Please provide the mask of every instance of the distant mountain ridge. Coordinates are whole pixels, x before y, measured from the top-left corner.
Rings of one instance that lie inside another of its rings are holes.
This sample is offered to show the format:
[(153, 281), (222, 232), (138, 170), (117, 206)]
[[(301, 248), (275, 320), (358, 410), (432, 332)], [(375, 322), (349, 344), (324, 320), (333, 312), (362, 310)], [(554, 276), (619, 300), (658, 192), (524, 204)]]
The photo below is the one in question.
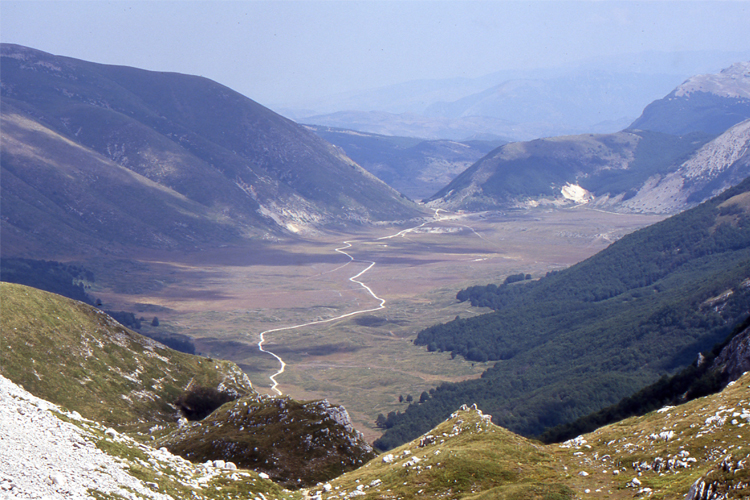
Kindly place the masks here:
[(691, 75), (713, 71), (739, 60), (746, 60), (748, 53), (741, 51), (723, 52), (671, 51), (627, 54), (582, 61), (572, 66), (521, 70), (506, 70), (478, 77), (412, 81), (364, 91), (339, 94), (314, 102), (279, 105), (273, 108), (298, 122), (356, 130), (369, 133), (416, 137), (433, 140), (446, 139), (462, 141), (471, 139), (475, 133), (511, 141), (527, 141), (535, 138), (586, 133), (612, 133), (626, 128), (643, 110), (646, 105), (664, 95)]
[(312, 125), (308, 125), (309, 128), (328, 141), (342, 148), (346, 154), (367, 170), (413, 200), (421, 200), (431, 196), (472, 164), (505, 141), (488, 141), (478, 140), (462, 142), (443, 140), (423, 140), (416, 138), (390, 136)]
[[(83, 213), (119, 212), (125, 206), (138, 206), (146, 197), (164, 201), (160, 208), (145, 206), (136, 224), (150, 225), (151, 246), (185, 246), (189, 241), (226, 241), (251, 235), (262, 237), (265, 233), (296, 232), (323, 225), (407, 219), (421, 214), (418, 208), (313, 133), (228, 88), (204, 78), (91, 63), (52, 55), (17, 45), (3, 44), (0, 51), (4, 127), (13, 133), (14, 142), (7, 148), (3, 145), (3, 177), (18, 179), (3, 185), (4, 215), (8, 198), (22, 198), (33, 207), (20, 216), (3, 219), (3, 231), (21, 235), (33, 215), (37, 226), (48, 224), (59, 229), (74, 226), (87, 237), (99, 230)], [(88, 206), (71, 193), (80, 183), (70, 184), (59, 169), (75, 155), (79, 158), (64, 168), (75, 170), (80, 179), (89, 178), (87, 191), (111, 208)], [(105, 195), (94, 179), (99, 175), (113, 176), (112, 162), (133, 181), (136, 194), (117, 190)], [(61, 183), (56, 195), (46, 194), (45, 176)], [(169, 228), (156, 228), (165, 214)], [(103, 169), (98, 174), (88, 173), (96, 166)], [(44, 161), (29, 153), (38, 150)], [(29, 168), (38, 169), (32, 177)], [(35, 199), (46, 200), (41, 206)]]
[(485, 209), (547, 205), (557, 206), (584, 203), (601, 208), (623, 212), (675, 213), (708, 199), (750, 175), (750, 120), (750, 83), (750, 63), (738, 63), (716, 75), (700, 75), (688, 80), (663, 99), (648, 106), (641, 117), (627, 129), (613, 134), (589, 134), (556, 137), (509, 144), (489, 153), (428, 200), (431, 206), (449, 209)]
[(714, 134), (719, 134), (734, 125), (750, 117), (750, 62), (738, 62), (716, 74), (707, 74), (691, 77), (662, 99), (655, 101), (647, 106), (640, 117), (631, 124), (630, 128), (652, 130), (677, 135), (698, 131)]

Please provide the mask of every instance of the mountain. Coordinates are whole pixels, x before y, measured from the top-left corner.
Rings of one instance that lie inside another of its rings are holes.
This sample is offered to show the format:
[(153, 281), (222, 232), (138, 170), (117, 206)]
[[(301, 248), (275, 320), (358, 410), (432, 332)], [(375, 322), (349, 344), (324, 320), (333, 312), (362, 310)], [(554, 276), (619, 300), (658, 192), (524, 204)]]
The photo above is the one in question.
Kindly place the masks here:
[(456, 177), (453, 181), (427, 200), (431, 206), (449, 209), (481, 210), (521, 206), (556, 205), (587, 203), (611, 207), (626, 198), (632, 197), (635, 190), (645, 184), (650, 178), (668, 173), (708, 141), (711, 137), (700, 133), (678, 136), (646, 131), (623, 131), (613, 134), (590, 134), (539, 139), (533, 141), (507, 144), (493, 151)]
[(676, 405), (717, 392), (738, 379), (750, 368), (750, 317), (737, 326), (734, 330), (724, 341), (717, 344), (708, 352), (699, 354), (695, 362), (671, 377), (663, 377), (658, 381), (623, 399), (616, 404), (571, 422), (545, 431), (539, 438), (545, 442), (560, 442), (632, 416), (639, 416), (666, 406)]
[(680, 135), (696, 131), (700, 131), (712, 134), (719, 134), (736, 124), (750, 118), (750, 62), (738, 62), (716, 74), (704, 74), (691, 77), (662, 99), (653, 102), (644, 109), (642, 115), (631, 124), (630, 128), (656, 131), (676, 135)]
[(378, 111), (341, 111), (330, 114), (307, 116), (300, 119), (301, 123), (320, 126), (354, 130), (359, 132), (382, 135), (420, 138), (424, 140), (438, 140), (467, 141), (479, 136), (506, 142), (519, 138), (532, 138), (537, 136), (517, 124), (492, 117), (474, 116), (455, 119), (438, 117), (432, 118), (413, 113), (404, 113), (396, 114)]
[(731, 492), (733, 498), (744, 498), (750, 475), (742, 434), (750, 419), (746, 387), (750, 380), (747, 374), (720, 393), (676, 407), (664, 407), (643, 417), (632, 418), (560, 444), (544, 445), (522, 438), (492, 424), (486, 416), (474, 408), (462, 407), (425, 435), (328, 482), (297, 491), (283, 489), (268, 479), (267, 474), (239, 468), (232, 461), (217, 460), (199, 464), (190, 463), (162, 448), (158, 449), (33, 396), (0, 374), (0, 437), (3, 441), (4, 460), (0, 462), (0, 492), (13, 498), (36, 498), (133, 497), (164, 500), (191, 498), (202, 500), (226, 498), (326, 499), (363, 497), (368, 498), (483, 498), (572, 499), (596, 493), (617, 499), (656, 495), (661, 498), (684, 498), (703, 500)]
[(0, 374), (36, 396), (76, 412), (81, 416), (146, 439), (159, 437), (160, 445), (187, 458), (201, 461), (228, 460), (245, 467), (252, 467), (289, 486), (298, 487), (329, 479), (357, 467), (372, 456), (372, 448), (353, 427), (345, 408), (322, 401), (304, 402), (264, 397), (256, 393), (246, 375), (233, 363), (180, 353), (123, 327), (106, 314), (86, 304), (22, 285), (0, 282), (0, 337), (3, 343), (0, 353)]
[(559, 137), (505, 145), (490, 153), (461, 174), (428, 200), (430, 206), (451, 209), (481, 210), (485, 209), (547, 205), (560, 206), (579, 204), (621, 212), (672, 214), (691, 207), (736, 184), (750, 174), (750, 157), (747, 146), (750, 142), (750, 119), (736, 125), (713, 139), (700, 131), (678, 136), (642, 130), (627, 130), (614, 134)]
[(379, 135), (343, 129), (310, 125), (310, 129), (329, 142), (343, 149), (347, 155), (371, 173), (411, 199), (418, 200), (428, 197), (447, 184), (455, 177), (494, 148), (498, 147), (504, 141), (485, 141), (479, 140), (460, 142), (441, 140), (427, 141), (415, 138)]
[[(642, 212), (671, 213), (687, 208), (718, 194), (741, 181), (750, 174), (750, 119), (747, 119), (730, 128), (715, 139), (705, 144), (676, 168), (666, 173), (660, 173), (650, 176), (629, 199), (612, 200), (621, 211)], [(611, 204), (607, 201), (600, 205)]]
[(234, 397), (255, 393), (247, 376), (233, 363), (206, 359), (177, 352), (127, 329), (99, 310), (86, 304), (22, 285), (0, 282), (0, 294), (3, 306), (0, 312), (0, 330), (3, 346), (0, 356), (0, 373), (37, 396), (79, 412), (83, 417), (118, 426), (171, 422), (177, 421), (174, 403), (189, 385), (218, 388)]
[[(628, 129), (612, 134), (590, 134), (556, 137), (509, 144), (491, 152), (457, 177), (448, 185), (428, 199), (432, 207), (477, 210), (546, 204), (586, 203), (605, 209), (625, 212), (676, 213), (713, 196), (750, 174), (748, 167), (747, 146), (750, 135), (747, 121), (750, 117), (750, 77), (747, 69), (750, 64), (738, 63), (717, 75), (704, 75), (692, 78), (676, 89), (666, 98), (647, 107), (643, 116), (658, 116), (648, 109), (662, 109), (665, 117), (679, 116), (676, 122), (686, 126), (680, 130), (650, 126), (640, 118)], [(678, 101), (681, 108), (696, 110), (693, 119), (659, 103)], [(702, 115), (714, 117), (712, 126), (698, 126)]]
[(51, 242), (40, 241), (39, 228), (48, 228), (57, 234), (47, 240), (92, 240), (91, 245), (177, 247), (263, 235), (295, 232), (328, 224), (346, 224), (410, 218), (420, 213), (417, 207), (313, 133), (224, 86), (201, 77), (96, 64), (53, 55), (15, 45), (3, 44), (0, 49), (4, 139), (2, 147), (3, 251), (32, 249)]
[[(676, 83), (675, 75), (631, 73), (619, 73), (579, 70), (553, 78), (543, 79), (510, 79), (487, 89), (452, 102), (436, 102), (423, 111), (426, 116), (458, 119), (473, 116), (480, 116), (499, 119), (523, 125), (526, 129), (537, 129), (537, 135), (559, 135), (586, 132), (613, 132), (624, 128), (629, 122), (628, 117), (636, 116), (642, 109), (643, 105), (654, 99), (654, 89), (668, 89)], [(622, 126), (617, 127), (618, 119)], [(601, 122), (609, 122), (608, 126)]]
[(750, 403), (747, 398), (750, 375), (746, 373), (736, 382), (718, 394), (673, 407), (665, 407), (641, 417), (634, 417), (577, 437), (561, 444), (545, 445), (520, 437), (492, 424), (489, 418), (476, 408), (464, 407), (417, 439), (392, 450), (357, 470), (346, 474), (317, 489), (323, 499), (349, 495), (355, 492), (365, 493), (367, 497), (428, 498), (572, 499), (598, 496), (616, 499), (639, 497), (704, 499), (713, 498), (747, 498), (750, 470), (745, 427), (750, 423)]
[(547, 428), (573, 420), (614, 403), (663, 376), (690, 364), (698, 354), (724, 339), (736, 324), (746, 319), (750, 303), (750, 178), (695, 208), (623, 237), (598, 254), (565, 270), (534, 280), (473, 287), (458, 293), (457, 298), (475, 306), (490, 307), (496, 312), (436, 325), (418, 333), (415, 343), (434, 351), (443, 351), (477, 362), (492, 362), (480, 379), (439, 386), (421, 402), (410, 405), (404, 413), (389, 415), (385, 424), (386, 432), (375, 445), (384, 450), (425, 432), (461, 404), (477, 403), (497, 424), (524, 435), (538, 435)]

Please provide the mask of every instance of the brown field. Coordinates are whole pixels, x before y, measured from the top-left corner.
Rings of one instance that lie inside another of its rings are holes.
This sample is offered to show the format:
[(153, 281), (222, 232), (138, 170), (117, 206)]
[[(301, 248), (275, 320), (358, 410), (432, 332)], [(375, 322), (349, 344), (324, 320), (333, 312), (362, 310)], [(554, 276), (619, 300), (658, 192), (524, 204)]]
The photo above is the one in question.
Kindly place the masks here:
[[(378, 308), (379, 302), (351, 278), (375, 261), (376, 265), (359, 279), (385, 302), (385, 308), (315, 325), (268, 334), (264, 346), (286, 361), (286, 371), (278, 377), (281, 391), (299, 399), (325, 398), (345, 405), (357, 425), (370, 440), (380, 435), (373, 422), (377, 414), (406, 408), (398, 402), (398, 395), (418, 395), (444, 381), (457, 381), (479, 376), (486, 366), (459, 359), (451, 360), (449, 353), (431, 353), (411, 343), (419, 330), (436, 323), (486, 312), (455, 301), (455, 293), (466, 286), (500, 282), (508, 275), (524, 271), (536, 278), (589, 257), (623, 235), (664, 218), (656, 216), (614, 214), (581, 208), (566, 210), (538, 210), (491, 214), (454, 215), (387, 239), (404, 228), (369, 227), (346, 233), (327, 233), (287, 242), (266, 242), (181, 254), (167, 252), (142, 254), (131, 260), (107, 260), (83, 263), (97, 274), (97, 287), (92, 293), (103, 300), (107, 309), (136, 311), (147, 318), (159, 316), (159, 330), (190, 334), (203, 355), (236, 361), (249, 375), (260, 392), (270, 392), (270, 376), (280, 368), (275, 358), (257, 349), (260, 331), (326, 320), (361, 310)], [(347, 251), (356, 261), (334, 251), (344, 240), (353, 243)]]

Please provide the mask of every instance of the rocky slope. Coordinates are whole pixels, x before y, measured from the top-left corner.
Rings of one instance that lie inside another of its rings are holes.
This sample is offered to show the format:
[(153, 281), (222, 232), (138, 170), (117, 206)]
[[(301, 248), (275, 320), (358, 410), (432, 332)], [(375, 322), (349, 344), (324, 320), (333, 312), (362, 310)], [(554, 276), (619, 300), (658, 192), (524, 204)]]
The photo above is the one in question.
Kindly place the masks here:
[(750, 118), (734, 126), (698, 150), (686, 161), (667, 174), (657, 174), (647, 179), (633, 197), (622, 201), (615, 199), (600, 200), (598, 205), (613, 206), (623, 211), (640, 212), (673, 213), (690, 207), (720, 193), (741, 181), (750, 174)]
[(246, 498), (300, 498), (297, 494), (282, 489), (267, 478), (252, 471), (240, 471), (231, 463), (211, 463), (196, 465), (170, 453), (163, 448), (157, 450), (101, 424), (81, 417), (77, 412), (64, 409), (32, 395), (0, 374), (0, 441), (3, 447), (0, 462), (0, 497), (4, 499), (68, 499), (72, 500), (102, 498), (151, 499), (160, 500), (191, 498), (200, 499), (226, 498), (238, 494)]
[[(2, 145), (2, 175), (13, 182), (3, 182), (3, 232), (14, 235), (2, 251), (21, 250), (26, 239), (36, 249), (34, 228), (51, 227), (75, 240), (81, 233), (108, 247), (114, 243), (159, 247), (186, 247), (191, 242), (222, 241), (271, 233), (297, 232), (327, 224), (346, 224), (409, 218), (419, 214), (418, 208), (313, 133), (220, 84), (199, 77), (96, 64), (58, 56), (15, 45), (3, 44), (0, 49), (3, 71), (0, 78), (5, 124), (12, 136), (12, 143)], [(123, 236), (107, 234), (104, 224), (126, 228)], [(153, 231), (151, 239), (137, 240), (141, 226), (144, 234)], [(120, 213), (127, 207), (137, 207), (138, 213)], [(132, 230), (129, 225), (133, 220), (141, 222)]]
[(277, 483), (294, 488), (310, 486), (331, 479), (360, 466), (375, 456), (373, 449), (353, 426), (346, 409), (321, 401), (304, 403), (285, 398), (243, 398), (221, 406), (205, 419), (183, 425), (158, 440), (158, 444), (194, 462), (213, 460), (231, 461), (240, 467), (266, 473)]
[(665, 97), (652, 103), (644, 109), (643, 114), (631, 124), (630, 128), (656, 131), (678, 135), (696, 131), (718, 134), (732, 126), (750, 117), (750, 62), (739, 62), (723, 70), (719, 73), (698, 75), (690, 78)]

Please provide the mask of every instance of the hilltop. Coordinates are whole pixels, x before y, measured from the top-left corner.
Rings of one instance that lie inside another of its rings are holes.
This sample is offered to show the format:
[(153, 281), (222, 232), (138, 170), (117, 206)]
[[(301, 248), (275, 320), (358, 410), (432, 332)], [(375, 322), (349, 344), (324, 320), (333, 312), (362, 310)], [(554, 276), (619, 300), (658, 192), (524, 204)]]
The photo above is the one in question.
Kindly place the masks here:
[(657, 131), (670, 134), (680, 135), (695, 131), (717, 134), (750, 117), (750, 62), (738, 62), (716, 74), (705, 74), (693, 76), (681, 84), (665, 97), (650, 104), (645, 108), (641, 116), (631, 124), (629, 128)]

